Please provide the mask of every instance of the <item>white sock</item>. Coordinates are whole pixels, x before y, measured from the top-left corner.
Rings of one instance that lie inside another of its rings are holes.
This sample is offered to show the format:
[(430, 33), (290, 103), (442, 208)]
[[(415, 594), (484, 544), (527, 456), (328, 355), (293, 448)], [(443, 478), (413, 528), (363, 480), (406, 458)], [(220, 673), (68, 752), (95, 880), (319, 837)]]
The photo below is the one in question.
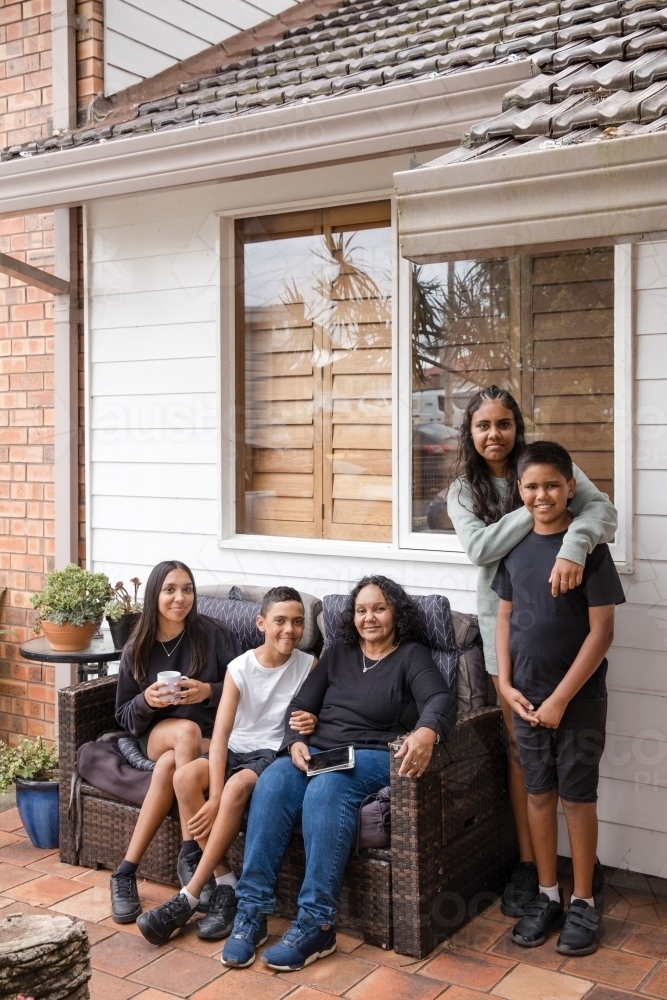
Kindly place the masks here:
[(194, 912), (199, 904), (199, 898), (194, 896), (190, 893), (183, 887), (180, 891), (181, 894), (185, 896), (192, 911)]
[(590, 898), (578, 897), (572, 894), (571, 899), (571, 903), (576, 900), (581, 900), (588, 904), (590, 907), (594, 907), (595, 903), (594, 902), (594, 898)]
[(215, 880), (217, 885), (229, 885), (233, 888), (236, 888), (238, 881), (234, 873), (231, 871), (226, 874), (221, 876), (217, 876)]
[(549, 899), (556, 902), (560, 902), (559, 885), (557, 884), (552, 887), (544, 887), (539, 884), (538, 891), (541, 895), (543, 893), (547, 895)]

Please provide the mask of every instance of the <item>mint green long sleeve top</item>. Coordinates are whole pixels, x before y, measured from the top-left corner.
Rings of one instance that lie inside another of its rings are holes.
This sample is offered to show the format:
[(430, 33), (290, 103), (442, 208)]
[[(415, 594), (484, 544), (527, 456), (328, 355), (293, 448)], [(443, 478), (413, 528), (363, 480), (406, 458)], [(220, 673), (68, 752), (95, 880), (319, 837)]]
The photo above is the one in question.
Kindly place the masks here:
[[(447, 497), (448, 513), (467, 556), (479, 569), (477, 580), (477, 611), (487, 671), (496, 676), (498, 672), (495, 645), (495, 630), (498, 611), (498, 597), (490, 588), (500, 561), (533, 529), (533, 518), (526, 508), (522, 507), (503, 516), (498, 522), (487, 525), (473, 513), (473, 502), (465, 478), (459, 478), (452, 484)], [(558, 557), (583, 565), (587, 556), (598, 544), (613, 541), (617, 528), (617, 512), (607, 495), (599, 491), (580, 469), (574, 465), (576, 491), (568, 507), (574, 518), (564, 538)], [(507, 480), (491, 477), (501, 497), (506, 496)]]

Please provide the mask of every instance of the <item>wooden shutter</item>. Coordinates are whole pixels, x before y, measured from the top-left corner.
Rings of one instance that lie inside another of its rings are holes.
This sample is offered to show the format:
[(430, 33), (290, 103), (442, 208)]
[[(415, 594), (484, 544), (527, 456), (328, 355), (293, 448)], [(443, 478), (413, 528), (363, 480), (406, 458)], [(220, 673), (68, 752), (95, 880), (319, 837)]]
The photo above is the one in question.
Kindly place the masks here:
[[(239, 248), (237, 287), (237, 355), (244, 370), (237, 375), (237, 392), (243, 393), (244, 405), (236, 418), (239, 439), (237, 472), (239, 515), (236, 530), (264, 534), (373, 540), (391, 540), (391, 303), (388, 289), (378, 285), (371, 272), (356, 264), (349, 236), (363, 244), (364, 231), (383, 229), (389, 225), (389, 203), (374, 203), (354, 207), (245, 220), (238, 224)], [(303, 261), (290, 272), (288, 253), (281, 276), (281, 289), (270, 303), (258, 306), (244, 300), (244, 278), (256, 263), (250, 244), (275, 242), (275, 267), (280, 271), (280, 240), (296, 240), (312, 261), (312, 273), (304, 273)]]

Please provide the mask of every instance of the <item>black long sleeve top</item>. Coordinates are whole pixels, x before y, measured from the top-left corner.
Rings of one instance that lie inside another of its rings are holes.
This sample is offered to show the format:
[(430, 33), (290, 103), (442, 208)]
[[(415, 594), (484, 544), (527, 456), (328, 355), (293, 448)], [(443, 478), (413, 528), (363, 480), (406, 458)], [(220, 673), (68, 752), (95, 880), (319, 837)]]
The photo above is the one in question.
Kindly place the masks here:
[[(186, 718), (198, 723), (204, 738), (211, 738), (217, 707), (220, 701), (227, 664), (242, 652), (237, 637), (221, 622), (216, 622), (204, 616), (199, 616), (209, 638), (208, 653), (204, 667), (196, 679), (211, 685), (212, 693), (210, 699), (200, 703), (188, 705), (169, 705), (164, 708), (154, 709), (149, 706), (144, 697), (144, 690), (156, 681), (158, 672), (166, 670), (176, 670), (187, 676), (191, 660), (191, 649), (189, 640), (186, 634), (177, 649), (168, 658), (161, 643), (156, 642), (150, 654), (149, 666), (146, 677), (141, 684), (134, 678), (130, 668), (130, 653), (128, 647), (123, 651), (119, 668), (115, 717), (121, 727), (135, 737), (141, 736), (151, 730), (158, 722), (168, 718)], [(167, 647), (171, 653), (172, 644), (167, 642)]]
[[(342, 639), (336, 639), (323, 655), (288, 708), (285, 723), (285, 736), (281, 750), (304, 738), (289, 727), (289, 717), (294, 710), (304, 710), (318, 715), (318, 724), (314, 734), (305, 741), (319, 749), (330, 749), (343, 745), (352, 745), (356, 748), (387, 748), (387, 744), (398, 736), (420, 727), (428, 727), (442, 737), (446, 736), (456, 721), (456, 702), (426, 647), (414, 642), (401, 643), (398, 648), (364, 673), (361, 648), (347, 645)], [(366, 665), (374, 662), (366, 658)]]

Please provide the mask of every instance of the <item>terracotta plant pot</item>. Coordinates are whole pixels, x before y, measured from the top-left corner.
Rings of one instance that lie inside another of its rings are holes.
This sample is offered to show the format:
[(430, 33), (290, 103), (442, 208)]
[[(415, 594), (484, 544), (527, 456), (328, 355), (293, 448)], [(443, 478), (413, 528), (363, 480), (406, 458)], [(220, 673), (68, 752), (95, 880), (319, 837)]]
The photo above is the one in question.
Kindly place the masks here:
[(87, 648), (99, 627), (99, 623), (85, 623), (79, 627), (70, 624), (60, 625), (42, 620), (41, 627), (43, 632), (54, 651), (67, 651), (76, 652)]

